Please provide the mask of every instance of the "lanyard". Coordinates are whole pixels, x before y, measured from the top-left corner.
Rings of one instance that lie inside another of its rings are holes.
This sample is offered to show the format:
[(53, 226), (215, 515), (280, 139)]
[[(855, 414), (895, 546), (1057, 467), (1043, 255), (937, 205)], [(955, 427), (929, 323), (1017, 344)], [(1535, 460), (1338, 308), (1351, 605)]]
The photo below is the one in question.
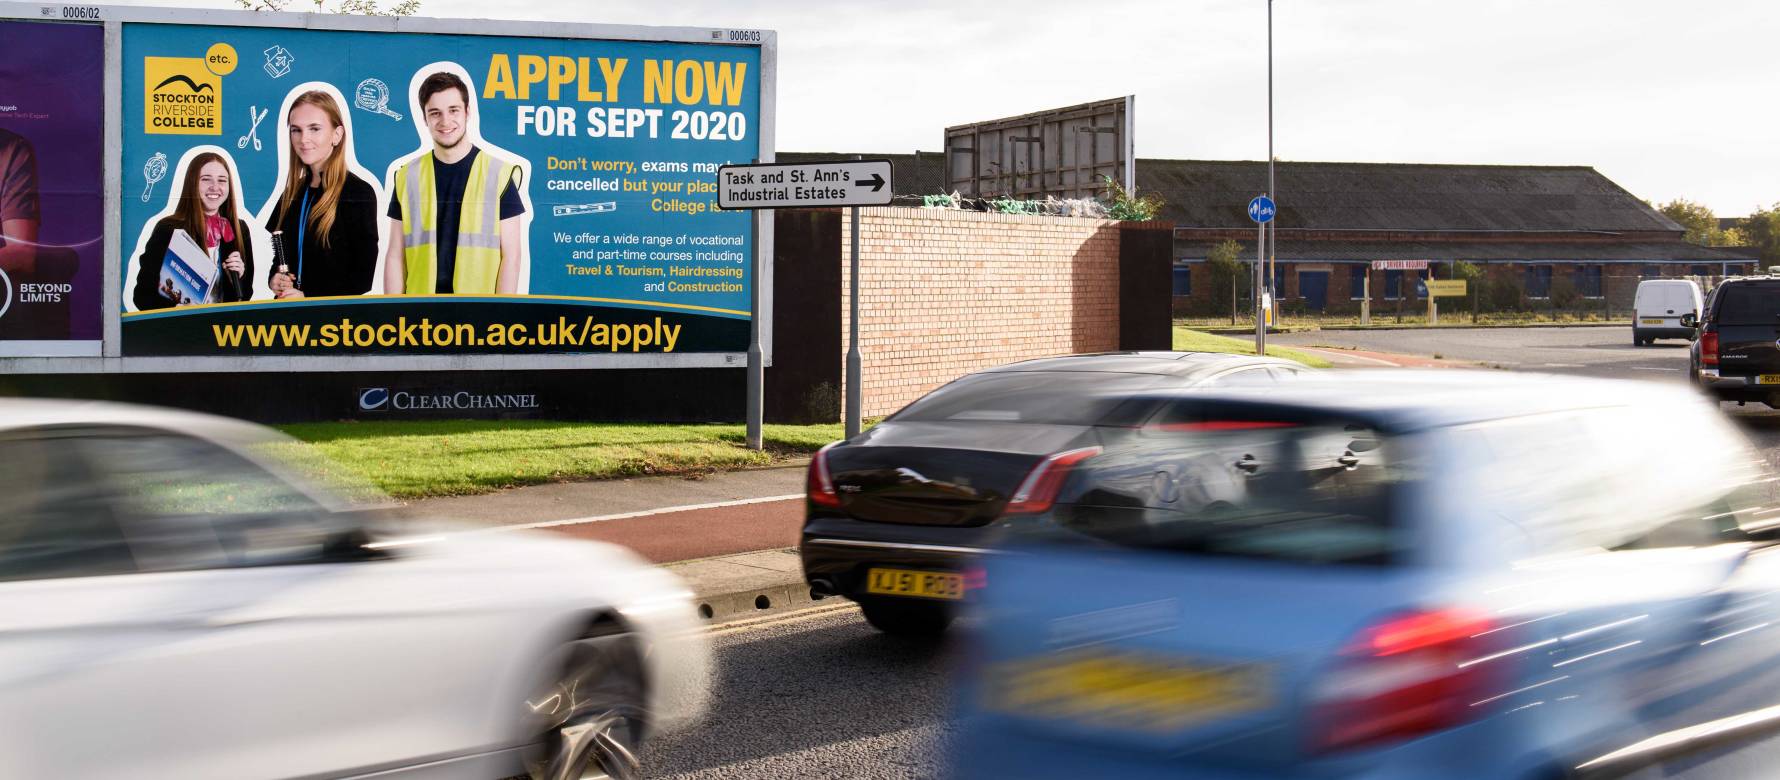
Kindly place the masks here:
[(305, 186), (299, 222), (299, 229), (297, 253), (298, 257), (298, 266), (295, 279), (300, 284), (303, 274), (304, 238), (306, 232), (307, 216), (309, 201), (310, 188)]

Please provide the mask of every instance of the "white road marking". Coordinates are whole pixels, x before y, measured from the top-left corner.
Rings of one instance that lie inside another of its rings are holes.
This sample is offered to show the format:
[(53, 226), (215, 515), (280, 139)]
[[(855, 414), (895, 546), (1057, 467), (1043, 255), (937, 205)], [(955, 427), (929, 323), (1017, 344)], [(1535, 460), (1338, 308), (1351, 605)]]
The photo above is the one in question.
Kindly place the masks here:
[(499, 526), (504, 529), (532, 529), (584, 524), (678, 512), (712, 509), (803, 499), (804, 493), (794, 494), (675, 506), (621, 513), (520, 524)]
[(1680, 368), (1662, 367), (1631, 366), (1630, 369), (1637, 370), (1668, 371), (1681, 371), (1684, 370)]
[(858, 605), (852, 602), (843, 600), (842, 603), (814, 606), (777, 615), (718, 624), (707, 628), (706, 633), (714, 637), (806, 621), (842, 612), (858, 612)]
[(1581, 368), (1586, 366), (1583, 364), (1563, 363), (1545, 363), (1540, 367), (1551, 368)]
[(785, 495), (666, 507), (621, 513), (518, 524), (487, 526), (420, 536), (394, 538), (365, 545), (369, 549), (383, 549), (431, 543), (457, 537), (585, 524), (679, 512), (713, 509), (804, 499), (804, 494)]

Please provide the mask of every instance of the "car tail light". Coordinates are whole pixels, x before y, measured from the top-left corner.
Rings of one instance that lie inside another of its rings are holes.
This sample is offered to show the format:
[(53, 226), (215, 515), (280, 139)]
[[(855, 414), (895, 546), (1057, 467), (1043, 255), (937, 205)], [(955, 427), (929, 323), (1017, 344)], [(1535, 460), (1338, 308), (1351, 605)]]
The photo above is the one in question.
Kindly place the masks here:
[(1017, 489), (1004, 510), (1006, 515), (1042, 513), (1049, 510), (1069, 472), (1077, 463), (1101, 454), (1103, 450), (1099, 447), (1088, 447), (1053, 454), (1036, 465)]
[(1329, 752), (1411, 737), (1450, 728), (1483, 715), (1482, 703), (1491, 698), (1497, 672), (1485, 660), (1496, 643), (1483, 637), (1494, 629), (1489, 620), (1460, 611), (1436, 610), (1398, 615), (1365, 629), (1342, 653), (1336, 668), (1319, 683), (1313, 697), (1312, 751)]
[(831, 508), (841, 508), (841, 501), (831, 479), (827, 463), (827, 452), (841, 442), (833, 442), (821, 448), (813, 457), (808, 468), (806, 480), (806, 494), (809, 501), (816, 505)]
[(1707, 331), (1700, 334), (1699, 340), (1701, 364), (1711, 366), (1719, 365), (1719, 333), (1712, 331)]
[(964, 568), (961, 573), (963, 591), (968, 592), (985, 588), (987, 584), (986, 573), (985, 569), (979, 565), (971, 565)]

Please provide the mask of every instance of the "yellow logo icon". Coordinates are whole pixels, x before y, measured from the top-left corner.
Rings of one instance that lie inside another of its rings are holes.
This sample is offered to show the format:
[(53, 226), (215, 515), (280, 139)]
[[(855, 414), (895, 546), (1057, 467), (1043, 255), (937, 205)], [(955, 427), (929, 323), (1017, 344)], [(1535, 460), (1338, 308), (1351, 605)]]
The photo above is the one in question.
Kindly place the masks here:
[(219, 42), (211, 46), (208, 50), (205, 58), (207, 69), (218, 76), (226, 76), (234, 71), (238, 63), (238, 59), (235, 50), (230, 44)]
[[(210, 71), (205, 58), (144, 57), (145, 117), (145, 134), (220, 135), (222, 120), (221, 76)], [(218, 54), (215, 46), (210, 51)], [(232, 48), (225, 54), (232, 55)]]

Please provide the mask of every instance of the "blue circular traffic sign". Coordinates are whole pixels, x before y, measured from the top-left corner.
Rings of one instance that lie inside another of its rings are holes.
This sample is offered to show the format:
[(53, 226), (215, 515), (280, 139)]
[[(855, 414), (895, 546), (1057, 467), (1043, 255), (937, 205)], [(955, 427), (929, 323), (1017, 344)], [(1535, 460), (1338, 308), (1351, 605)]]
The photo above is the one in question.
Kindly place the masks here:
[(1258, 223), (1266, 223), (1271, 221), (1276, 213), (1275, 203), (1267, 196), (1261, 194), (1248, 203), (1248, 214), (1252, 220)]

